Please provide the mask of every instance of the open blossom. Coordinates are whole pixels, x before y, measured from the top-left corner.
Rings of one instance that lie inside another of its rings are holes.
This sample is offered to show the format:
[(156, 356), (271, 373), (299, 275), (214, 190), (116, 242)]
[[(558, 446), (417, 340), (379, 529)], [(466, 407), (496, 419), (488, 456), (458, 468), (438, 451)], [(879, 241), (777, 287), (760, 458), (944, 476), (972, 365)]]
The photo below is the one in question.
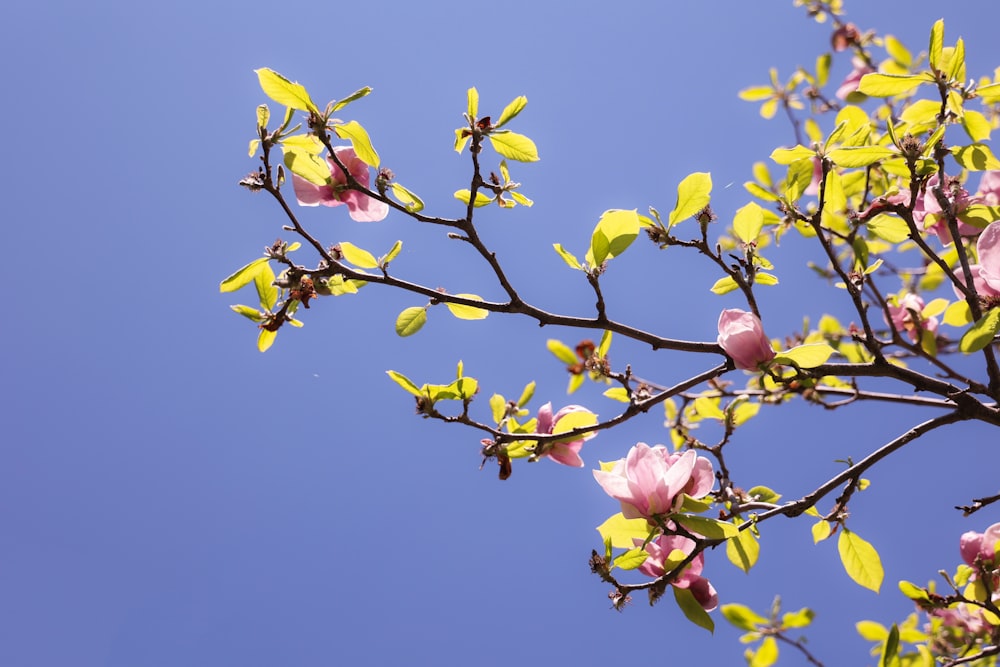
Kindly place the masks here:
[(737, 368), (745, 370), (757, 370), (759, 366), (772, 360), (776, 355), (764, 331), (760, 319), (752, 313), (737, 309), (728, 309), (721, 313), (718, 324), (718, 343), (733, 360)]
[(986, 292), (980, 291), (980, 294), (992, 296), (1000, 296), (1000, 221), (991, 222), (982, 232), (977, 241), (977, 251), (979, 262), (973, 273), (978, 273)]
[[(347, 179), (344, 173), (331, 158), (327, 158), (331, 173), (332, 183), (325, 185), (317, 185), (292, 173), (292, 181), (298, 204), (305, 206), (316, 206), (321, 204), (330, 207), (346, 204), (351, 218), (361, 222), (381, 221), (387, 216), (389, 208), (386, 203), (370, 197), (356, 190), (346, 189)], [(368, 165), (359, 158), (351, 146), (336, 147), (333, 152), (358, 183), (367, 188), (370, 180)]]
[[(933, 215), (937, 218), (934, 223), (926, 228), (937, 235), (942, 244), (946, 245), (953, 242), (947, 218), (934, 191), (939, 187), (940, 181), (939, 177), (936, 173), (927, 181), (923, 197), (918, 203), (923, 205), (914, 208), (914, 218), (916, 222), (920, 223), (925, 215)], [(952, 180), (943, 187), (943, 191), (953, 211), (956, 215), (974, 203), (974, 199), (957, 180)], [(958, 228), (960, 236), (976, 236), (980, 230), (976, 227), (958, 220)], [(922, 212), (918, 217), (918, 209)]]
[[(693, 540), (679, 535), (660, 535), (658, 538), (647, 543), (644, 548), (648, 555), (646, 560), (639, 567), (640, 572), (654, 578), (661, 576), (674, 567), (665, 566), (666, 561), (671, 560), (670, 555), (676, 550), (687, 556), (693, 551), (695, 544)], [(671, 583), (675, 588), (688, 588), (705, 611), (713, 611), (718, 605), (718, 594), (708, 579), (701, 576), (704, 564), (704, 553), (697, 555)], [(636, 546), (642, 546), (643, 540), (635, 539)], [(676, 555), (673, 561), (677, 562)]]
[(936, 317), (924, 318), (920, 315), (925, 305), (922, 298), (915, 294), (907, 292), (898, 301), (898, 306), (889, 305), (889, 312), (893, 328), (897, 331), (906, 333), (912, 342), (919, 342), (920, 330), (925, 330), (933, 333), (937, 331), (939, 322)]
[(990, 206), (995, 206), (1000, 205), (1000, 171), (993, 170), (991, 171), (985, 171), (981, 177), (979, 187), (973, 197), (980, 203)]
[[(547, 445), (548, 448), (542, 456), (547, 457), (558, 463), (574, 467), (583, 467), (584, 463), (579, 454), (585, 440), (593, 437), (593, 433), (574, 441)], [(551, 401), (540, 408), (537, 417), (537, 432), (543, 434), (550, 434), (555, 432), (557, 424), (565, 415), (575, 412), (591, 412), (584, 407), (577, 405), (570, 405), (562, 408), (553, 415)]]
[(984, 533), (970, 531), (963, 534), (960, 539), (960, 552), (963, 559), (968, 565), (974, 565), (977, 558), (984, 562), (990, 562), (995, 563), (995, 551), (997, 543), (1000, 539), (1000, 523), (996, 523), (988, 527)]
[(676, 510), (683, 501), (683, 493), (699, 499), (709, 493), (714, 482), (712, 462), (689, 449), (682, 454), (670, 452), (664, 445), (651, 446), (640, 442), (635, 445), (624, 459), (618, 460), (610, 471), (594, 470), (595, 479), (610, 496), (620, 501), (622, 512), (626, 518), (643, 518), (650, 519)]

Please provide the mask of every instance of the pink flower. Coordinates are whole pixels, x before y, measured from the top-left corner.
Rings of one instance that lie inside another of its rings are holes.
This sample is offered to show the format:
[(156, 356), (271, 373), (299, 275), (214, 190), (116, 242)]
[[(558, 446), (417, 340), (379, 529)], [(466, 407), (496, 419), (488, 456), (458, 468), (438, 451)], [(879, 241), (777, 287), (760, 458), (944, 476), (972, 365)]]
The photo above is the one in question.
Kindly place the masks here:
[(997, 543), (1000, 539), (1000, 523), (994, 523), (983, 533), (970, 531), (963, 534), (960, 539), (960, 552), (963, 559), (968, 565), (974, 565), (977, 558), (986, 563), (995, 563), (995, 551)]
[[(346, 188), (347, 180), (343, 172), (329, 156), (327, 160), (330, 166), (332, 183), (325, 185), (316, 185), (292, 173), (293, 187), (299, 204), (303, 206), (316, 206), (320, 204), (331, 207), (346, 204), (351, 218), (359, 222), (381, 221), (387, 216), (389, 208), (386, 203), (370, 197), (356, 190)], [(356, 154), (352, 147), (346, 146), (334, 148), (336, 156), (358, 183), (367, 188), (369, 184), (369, 167)]]
[(851, 101), (851, 97), (856, 95), (860, 81), (864, 75), (875, 72), (874, 68), (870, 67), (862, 60), (858, 58), (853, 58), (852, 61), (853, 68), (845, 79), (835, 93), (836, 97), (842, 100)]
[[(593, 433), (587, 437), (578, 440), (547, 445), (542, 457), (547, 457), (556, 462), (565, 465), (575, 467), (583, 467), (584, 463), (579, 454), (585, 440), (594, 437)], [(552, 434), (559, 421), (569, 413), (578, 412), (591, 412), (584, 407), (577, 405), (570, 405), (563, 408), (553, 415), (551, 401), (542, 406), (538, 411), (536, 431), (541, 434)]]
[(1000, 171), (984, 171), (978, 189), (974, 196), (978, 201), (986, 205), (991, 206), (1000, 205)]
[[(932, 214), (937, 218), (933, 224), (926, 228), (937, 235), (942, 244), (946, 245), (954, 242), (948, 224), (947, 216), (942, 208), (934, 191), (940, 184), (940, 177), (936, 174), (927, 181), (922, 202), (922, 214), (918, 220), (917, 206), (914, 211), (914, 220), (919, 223), (925, 215)], [(974, 202), (967, 190), (956, 181), (952, 181), (942, 188), (953, 212), (957, 215)], [(958, 228), (960, 236), (974, 236), (980, 233), (978, 228), (963, 222), (959, 221)]]
[[(983, 284), (984, 289), (979, 291), (982, 296), (1000, 296), (1000, 221), (996, 221), (989, 224), (981, 233), (977, 242), (977, 252), (979, 260), (978, 266), (978, 274)], [(979, 288), (981, 284), (977, 283), (975, 287)]]
[(915, 294), (907, 292), (902, 298), (898, 299), (898, 306), (889, 305), (890, 322), (895, 330), (901, 332), (906, 332), (911, 341), (918, 342), (920, 329), (929, 331), (933, 333), (937, 331), (939, 322), (936, 317), (924, 318), (920, 315), (925, 305), (922, 298)]
[[(675, 550), (683, 553), (685, 557), (693, 551), (695, 544), (691, 539), (678, 535), (663, 535), (649, 542), (644, 548), (649, 556), (639, 568), (643, 574), (655, 578), (660, 577), (677, 565), (666, 564)], [(689, 588), (706, 612), (714, 610), (718, 604), (718, 594), (708, 579), (700, 576), (704, 565), (704, 553), (697, 555), (670, 584), (678, 588)], [(644, 540), (634, 539), (636, 546), (641, 546)], [(676, 556), (673, 561), (678, 562)]]
[(728, 309), (721, 313), (718, 324), (718, 343), (733, 360), (737, 368), (745, 370), (758, 370), (760, 365), (770, 362), (776, 355), (765, 334), (760, 319), (752, 313), (737, 309)]
[(712, 463), (707, 459), (699, 456), (691, 449), (681, 454), (669, 452), (663, 445), (652, 446), (639, 442), (631, 449), (625, 459), (618, 460), (610, 471), (596, 470), (592, 474), (607, 494), (619, 501), (625, 518), (644, 518), (649, 519), (675, 511), (682, 501), (684, 494), (697, 498), (707, 495), (711, 490), (714, 480)]

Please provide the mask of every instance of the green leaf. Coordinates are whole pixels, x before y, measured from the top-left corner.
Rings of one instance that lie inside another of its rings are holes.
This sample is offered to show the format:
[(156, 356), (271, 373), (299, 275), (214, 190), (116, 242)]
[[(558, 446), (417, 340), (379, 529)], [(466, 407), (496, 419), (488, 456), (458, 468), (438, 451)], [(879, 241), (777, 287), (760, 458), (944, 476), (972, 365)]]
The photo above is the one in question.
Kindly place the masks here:
[(489, 400), (489, 404), (494, 423), (499, 424), (503, 419), (506, 412), (506, 400), (501, 394), (493, 394)]
[(637, 237), (640, 227), (637, 211), (633, 210), (609, 210), (602, 215), (593, 233), (591, 243), (591, 253), (595, 266), (600, 266), (605, 260), (621, 255)]
[(799, 145), (791, 149), (781, 148), (776, 149), (771, 153), (770, 157), (774, 162), (784, 165), (789, 165), (795, 162), (805, 159), (810, 159), (816, 157), (816, 151), (812, 149)]
[(990, 135), (993, 127), (983, 114), (973, 110), (966, 110), (963, 115), (962, 120), (962, 125), (969, 137), (975, 142), (982, 142), (990, 139)]
[[(592, 426), (598, 422), (597, 415), (588, 411), (583, 410), (569, 413), (563, 416), (554, 427), (559, 429), (552, 434), (557, 436), (581, 428)], [(558, 442), (565, 442), (572, 441), (587, 437), (588, 433), (579, 435), (571, 435), (555, 441)]]
[[(760, 502), (771, 503), (776, 503), (782, 496), (769, 487), (761, 485), (757, 485), (747, 490), (747, 494), (752, 498)], [(760, 404), (751, 404), (759, 407)]]
[(781, 624), (787, 628), (800, 628), (809, 626), (816, 615), (810, 608), (804, 608), (794, 612), (790, 612), (782, 615)]
[[(487, 196), (482, 191), (477, 191), (475, 205), (476, 208), (487, 205), (493, 202), (494, 198)], [(467, 189), (463, 189), (455, 192), (454, 197), (467, 205), (471, 197), (471, 191)]]
[(668, 228), (679, 222), (689, 218), (705, 208), (710, 202), (712, 187), (711, 173), (706, 172), (696, 172), (688, 175), (679, 184), (677, 190), (677, 200), (674, 208), (668, 216)]
[(736, 537), (739, 533), (737, 527), (731, 523), (716, 520), (704, 517), (682, 514), (675, 514), (671, 517), (690, 531), (698, 534), (710, 539), (726, 539)]
[(308, 153), (312, 155), (318, 155), (323, 152), (324, 147), (317, 137), (313, 135), (300, 134), (285, 137), (281, 139), (281, 145), (284, 150), (291, 149)]
[(556, 251), (560, 256), (571, 268), (581, 270), (582, 266), (575, 256), (565, 250), (561, 244), (556, 243), (552, 245)]
[(696, 413), (701, 417), (709, 419), (716, 419), (722, 421), (725, 419), (725, 415), (719, 407), (720, 399), (702, 396), (695, 399), (693, 406)]
[(769, 86), (755, 86), (738, 91), (738, 97), (744, 101), (753, 102), (762, 101), (771, 98), (775, 95), (775, 89)]
[(610, 517), (597, 528), (603, 541), (609, 540), (615, 548), (631, 549), (635, 546), (633, 538), (643, 540), (648, 537), (650, 529), (646, 519), (626, 519), (623, 514), (620, 512)]
[(756, 563), (759, 557), (760, 547), (756, 538), (753, 534), (752, 530), (746, 529), (738, 533), (736, 537), (726, 542), (726, 550), (727, 556), (731, 562), (745, 572), (748, 572)]
[(352, 93), (346, 97), (336, 102), (332, 107), (332, 111), (335, 112), (345, 107), (349, 104), (370, 94), (373, 91), (371, 87), (366, 86)]
[(258, 294), (260, 304), (263, 310), (270, 311), (276, 303), (278, 295), (277, 287), (273, 283), (275, 279), (275, 275), (269, 263), (264, 263), (254, 277), (255, 286)]
[(878, 146), (859, 146), (834, 149), (827, 156), (838, 166), (846, 168), (857, 168), (869, 166), (881, 160), (897, 156), (897, 152), (889, 148)]
[(982, 229), (1000, 218), (1000, 206), (992, 206), (980, 204), (973, 204), (958, 213), (958, 217), (961, 221), (976, 227)]
[(871, 73), (863, 76), (859, 84), (858, 91), (866, 95), (874, 97), (889, 97), (908, 93), (923, 83), (931, 81), (926, 75), (899, 75), (891, 74)]
[(402, 247), (402, 240), (397, 240), (389, 251), (380, 259), (379, 263), (380, 267), (385, 267), (397, 257)]
[(248, 156), (252, 158), (256, 153), (259, 148), (260, 144), (260, 139), (254, 139), (249, 142), (248, 152)]
[(726, 604), (721, 606), (720, 610), (724, 618), (731, 624), (737, 628), (749, 632), (757, 631), (759, 627), (768, 624), (768, 619), (752, 611), (749, 607), (739, 604)]
[(754, 275), (754, 283), (759, 285), (772, 286), (778, 284), (779, 282), (778, 278), (771, 274), (763, 272), (759, 272)]
[(727, 276), (716, 281), (710, 289), (710, 291), (718, 295), (723, 295), (738, 289), (738, 285), (732, 276)]
[(504, 108), (497, 122), (494, 127), (498, 129), (518, 115), (525, 107), (528, 101), (525, 96), (518, 96)]
[(957, 147), (951, 147), (950, 149), (956, 161), (963, 167), (971, 171), (997, 170), (1000, 169), (1000, 162), (993, 154), (988, 145), (980, 143), (975, 143), (967, 146)]
[(764, 638), (757, 650), (753, 653), (753, 657), (749, 660), (748, 667), (770, 667), (777, 661), (779, 654), (779, 649), (776, 641), (773, 637), (769, 636)]
[(878, 593), (884, 577), (884, 573), (878, 553), (872, 545), (848, 529), (844, 527), (839, 534), (838, 543), (838, 551), (846, 572), (858, 585)]
[(266, 329), (260, 329), (257, 341), (258, 350), (263, 353), (267, 351), (273, 344), (276, 338), (277, 332)]
[(899, 630), (896, 624), (892, 624), (887, 637), (883, 646), (879, 663), (879, 667), (891, 667), (896, 663), (894, 662), (898, 655), (899, 647)]
[(902, 594), (910, 599), (918, 602), (923, 601), (929, 601), (929, 596), (926, 590), (923, 589), (910, 582), (902, 580), (897, 584)]
[(424, 203), (419, 196), (398, 183), (391, 183), (390, 188), (394, 196), (404, 207), (407, 211), (416, 213), (424, 209)]
[(455, 130), (455, 137), (454, 150), (459, 153), (461, 153), (466, 145), (471, 139), (471, 134), (469, 128), (459, 128)]
[(637, 568), (643, 564), (648, 557), (648, 553), (640, 547), (635, 547), (616, 557), (613, 562), (614, 566), (624, 570), (632, 570)]
[(696, 625), (714, 633), (714, 621), (702, 607), (693, 594), (689, 589), (672, 586), (673, 591), (676, 603), (687, 619)]
[(760, 234), (763, 227), (763, 209), (755, 203), (752, 202), (739, 209), (734, 216), (733, 225), (734, 234), (745, 244), (750, 244), (754, 242)]
[(888, 633), (887, 629), (882, 625), (873, 621), (864, 620), (856, 623), (856, 630), (863, 639), (874, 642), (881, 642), (887, 637)]
[(512, 190), (507, 193), (512, 197), (512, 199), (518, 203), (524, 206), (529, 207), (533, 206), (533, 201), (520, 193)]
[(261, 87), (264, 93), (273, 100), (288, 107), (303, 111), (312, 112), (319, 115), (318, 109), (303, 86), (295, 82), (290, 81), (278, 73), (268, 68), (255, 69)]
[(266, 104), (262, 104), (257, 107), (256, 111), (257, 127), (262, 129), (266, 128), (269, 120), (270, 114), (268, 106)]
[(322, 186), (328, 184), (331, 178), (331, 171), (328, 163), (309, 151), (298, 147), (282, 145), (284, 165), (293, 173), (313, 184)]
[(539, 160), (537, 149), (533, 141), (526, 136), (505, 130), (493, 132), (488, 135), (495, 151), (504, 157), (523, 162), (531, 162)]
[(574, 351), (566, 345), (560, 341), (555, 339), (548, 339), (546, 343), (546, 348), (552, 353), (562, 362), (569, 365), (574, 365), (579, 361)]
[(525, 387), (517, 402), (518, 408), (523, 408), (532, 398), (534, 394), (536, 386), (535, 382), (531, 380)]
[(603, 333), (596, 352), (597, 357), (603, 358), (607, 358), (611, 343), (613, 334), (610, 330), (605, 330)]
[(908, 49), (896, 38), (891, 35), (884, 36), (884, 45), (887, 52), (897, 63), (904, 67), (909, 67), (912, 63), (912, 56)]
[(358, 122), (353, 120), (344, 124), (336, 125), (333, 129), (339, 138), (345, 138), (350, 140), (357, 156), (368, 165), (377, 169), (380, 162), (379, 156), (373, 147), (367, 132)]
[(350, 263), (360, 268), (371, 269), (378, 268), (379, 264), (372, 254), (348, 242), (340, 242), (339, 245), (341, 252), (346, 260)]
[(815, 544), (816, 544), (830, 537), (832, 533), (832, 529), (829, 521), (822, 519), (811, 526), (811, 533)]
[(400, 373), (392, 370), (386, 371), (390, 378), (405, 390), (415, 396), (419, 397), (423, 395), (419, 388), (408, 378)]
[(427, 321), (427, 315), (425, 307), (410, 307), (403, 310), (398, 317), (395, 324), (395, 331), (400, 337), (404, 337), (412, 335), (419, 331)]
[(477, 119), (479, 99), (479, 95), (477, 89), (474, 87), (470, 87), (467, 92), (467, 114), (469, 118), (474, 120)]
[(257, 309), (244, 305), (231, 305), (230, 308), (239, 314), (257, 323), (263, 322), (264, 318)]
[(910, 231), (907, 223), (900, 218), (893, 215), (879, 214), (867, 222), (867, 228), (880, 238), (894, 244), (900, 243), (909, 237)]
[(933, 70), (941, 70), (944, 64), (941, 62), (943, 50), (944, 24), (943, 19), (940, 19), (933, 24), (930, 35), (928, 57), (929, 64)]
[(972, 321), (971, 316), (971, 311), (967, 302), (963, 300), (959, 300), (949, 306), (946, 310), (943, 318), (943, 322), (951, 326), (962, 327), (968, 324)]
[[(457, 303), (445, 302), (445, 305), (454, 316), (459, 319), (470, 320), (478, 320), (486, 318), (489, 314), (488, 310), (483, 309)], [(480, 296), (473, 294), (456, 294), (453, 296), (480, 301), (484, 300)]]
[(630, 403), (631, 400), (627, 390), (623, 387), (614, 387), (602, 392), (604, 396), (616, 401), (624, 403)]
[(1000, 328), (1000, 308), (992, 308), (968, 329), (962, 337), (959, 344), (959, 349), (967, 355), (981, 350), (991, 343)]
[(824, 364), (835, 351), (831, 346), (825, 343), (810, 344), (800, 345), (778, 353), (774, 361), (777, 363), (787, 365), (794, 365), (800, 368), (812, 368)]
[(265, 256), (257, 259), (242, 267), (226, 278), (220, 284), (220, 292), (224, 293), (229, 292), (233, 292), (254, 281), (257, 275), (269, 261)]

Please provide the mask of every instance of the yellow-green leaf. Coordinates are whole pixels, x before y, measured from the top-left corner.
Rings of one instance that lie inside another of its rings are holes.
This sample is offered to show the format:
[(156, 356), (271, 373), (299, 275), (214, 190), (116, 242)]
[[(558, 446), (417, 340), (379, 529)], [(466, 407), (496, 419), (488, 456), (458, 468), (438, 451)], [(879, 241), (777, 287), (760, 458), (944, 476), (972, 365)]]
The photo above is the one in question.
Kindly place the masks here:
[(254, 139), (249, 142), (248, 153), (249, 157), (253, 157), (257, 151), (260, 145), (260, 139)]
[(962, 125), (969, 137), (975, 142), (980, 142), (989, 140), (992, 129), (992, 125), (983, 114), (973, 110), (966, 110), (963, 115), (962, 120)]
[(578, 269), (582, 269), (582, 266), (575, 256), (565, 250), (561, 244), (556, 243), (552, 245), (556, 251), (560, 256), (571, 268)]
[[(492, 203), (493, 198), (486, 195), (482, 191), (477, 191), (476, 196), (475, 207), (481, 207)], [(454, 197), (467, 205), (471, 197), (471, 191), (467, 189), (463, 189), (455, 192)]]
[(308, 150), (299, 147), (283, 145), (283, 156), (285, 165), (291, 172), (316, 185), (325, 185), (329, 183), (331, 176), (330, 166), (327, 162)]
[(943, 322), (951, 326), (962, 327), (972, 322), (971, 311), (967, 302), (963, 300), (959, 300), (949, 306), (945, 311)]
[(753, 534), (752, 530), (748, 529), (738, 532), (738, 535), (726, 542), (726, 550), (727, 556), (731, 562), (745, 572), (748, 572), (756, 563), (759, 557), (760, 547), (756, 538)]
[(624, 570), (630, 570), (635, 569), (642, 565), (648, 557), (648, 553), (640, 547), (635, 547), (615, 558), (613, 562), (614, 566)]
[(611, 540), (612, 547), (630, 549), (635, 546), (633, 538), (644, 540), (648, 537), (650, 529), (646, 519), (626, 519), (623, 514), (620, 512), (610, 517), (597, 528), (603, 540)]
[(502, 131), (490, 133), (488, 137), (492, 143), (494, 150), (504, 157), (523, 162), (531, 162), (539, 160), (537, 149), (533, 141), (526, 136), (508, 131), (503, 129)]
[(677, 190), (677, 200), (674, 208), (669, 215), (668, 222), (669, 227), (696, 214), (709, 204), (712, 187), (711, 173), (705, 172), (696, 172), (688, 175), (679, 184)]
[(965, 168), (972, 171), (996, 170), (1000, 169), (1000, 162), (993, 154), (988, 145), (981, 143), (974, 143), (968, 146), (954, 147), (950, 149), (958, 163)]
[(427, 320), (426, 308), (422, 307), (410, 307), (403, 310), (398, 317), (395, 324), (395, 330), (397, 334), (402, 337), (413, 335), (423, 327)]
[(337, 125), (333, 128), (338, 137), (349, 139), (358, 158), (370, 166), (377, 169), (380, 163), (380, 159), (371, 142), (367, 131), (356, 121), (352, 120), (344, 124)]
[(811, 528), (811, 532), (815, 545), (831, 536), (832, 529), (830, 522), (824, 519), (815, 523)]
[(423, 210), (424, 206), (424, 202), (414, 193), (398, 183), (391, 183), (390, 188), (395, 198), (409, 211), (414, 213)]
[(366, 86), (352, 93), (346, 97), (338, 101), (333, 106), (331, 110), (335, 112), (343, 108), (352, 102), (362, 98), (366, 96), (372, 92), (372, 88), (367, 86)]
[(737, 536), (739, 532), (736, 526), (731, 523), (716, 520), (705, 517), (682, 514), (676, 514), (671, 517), (690, 531), (711, 539), (729, 539)]
[(754, 242), (760, 234), (763, 227), (763, 209), (755, 203), (751, 202), (737, 210), (733, 222), (733, 230), (737, 237), (745, 244), (750, 244)]
[(863, 76), (859, 84), (858, 91), (866, 95), (877, 97), (887, 97), (905, 94), (912, 90), (921, 84), (929, 81), (929, 77), (922, 75), (902, 75), (871, 73)]
[(895, 216), (884, 214), (879, 214), (867, 222), (867, 226), (875, 235), (884, 240), (894, 244), (899, 243), (909, 237), (910, 231), (906, 222)]
[(415, 396), (421, 397), (422, 393), (418, 387), (408, 378), (400, 373), (389, 369), (387, 372), (391, 379), (408, 392)]
[(939, 19), (934, 24), (930, 33), (928, 59), (931, 68), (937, 70), (942, 70), (944, 63), (941, 62), (943, 50), (944, 26), (943, 19)]
[(260, 304), (263, 310), (270, 311), (276, 303), (278, 295), (277, 287), (273, 284), (275, 279), (275, 275), (269, 263), (264, 263), (255, 274), (254, 279), (255, 285), (258, 295)]
[(776, 639), (769, 636), (764, 638), (760, 645), (749, 660), (748, 667), (770, 667), (777, 661), (779, 654), (779, 650)]
[(631, 399), (630, 398), (627, 391), (624, 387), (614, 387), (606, 390), (603, 394), (604, 396), (617, 401), (625, 403), (629, 403)]
[(262, 328), (259, 333), (257, 343), (258, 350), (263, 353), (267, 351), (273, 344), (277, 335), (277, 331), (274, 331)]
[(401, 250), (402, 246), (402, 240), (397, 240), (392, 247), (379, 261), (379, 265), (383, 267), (387, 266), (390, 262), (394, 260)]
[(344, 258), (350, 263), (358, 267), (368, 269), (378, 268), (378, 262), (372, 254), (348, 242), (340, 242), (339, 246)]
[[(487, 310), (466, 305), (449, 302), (444, 302), (449, 310), (456, 318), (468, 320), (478, 320), (486, 318), (490, 312)], [(484, 300), (480, 296), (472, 294), (456, 294), (453, 296), (480, 301)]]
[[(585, 410), (580, 411), (570, 412), (562, 417), (555, 426), (559, 430), (552, 433), (557, 436), (580, 428), (585, 428), (596, 424), (599, 421), (597, 415)], [(555, 442), (566, 441), (572, 441), (587, 437), (591, 434), (582, 434), (572, 435)]]
[(770, 156), (773, 161), (779, 164), (785, 165), (789, 165), (800, 160), (814, 158), (816, 154), (815, 150), (799, 145), (791, 149), (781, 148), (775, 149)]
[(226, 278), (220, 284), (220, 292), (224, 293), (235, 291), (254, 281), (257, 275), (269, 261), (267, 257), (262, 257), (253, 261), (242, 267)]
[(676, 603), (687, 619), (696, 625), (714, 633), (714, 622), (695, 597), (693, 593), (687, 588), (672, 587)]
[(319, 110), (311, 99), (305, 88), (300, 84), (290, 81), (278, 73), (268, 68), (255, 69), (261, 87), (265, 94), (273, 100), (288, 107), (300, 110), (319, 114)]
[(265, 319), (258, 310), (249, 306), (243, 305), (231, 305), (230, 308), (239, 314), (257, 323), (261, 322)]
[(834, 149), (827, 156), (838, 166), (846, 168), (856, 168), (865, 167), (881, 160), (896, 156), (897, 154), (894, 150), (879, 146), (859, 146)]
[(477, 119), (479, 99), (479, 95), (477, 89), (474, 87), (470, 87), (467, 92), (467, 114), (471, 120)]
[(496, 128), (500, 128), (519, 114), (525, 107), (527, 103), (527, 98), (524, 96), (518, 96), (510, 103), (505, 107), (494, 127)]
[(846, 572), (854, 581), (863, 587), (878, 593), (884, 577), (884, 573), (878, 553), (872, 545), (848, 529), (842, 528), (838, 540), (838, 551)]
[(718, 295), (722, 295), (734, 291), (739, 287), (735, 280), (731, 276), (727, 276), (716, 281), (710, 289), (710, 291)]
[(267, 126), (269, 119), (269, 107), (265, 104), (261, 104), (256, 108), (257, 127), (263, 129)]
[(965, 332), (959, 343), (959, 348), (963, 353), (968, 354), (981, 350), (991, 343), (1000, 328), (1000, 308), (992, 308)]
[(775, 359), (776, 363), (788, 365), (795, 365), (801, 368), (812, 368), (824, 364), (835, 351), (831, 346), (826, 343), (816, 343), (797, 346), (778, 353), (778, 355)]

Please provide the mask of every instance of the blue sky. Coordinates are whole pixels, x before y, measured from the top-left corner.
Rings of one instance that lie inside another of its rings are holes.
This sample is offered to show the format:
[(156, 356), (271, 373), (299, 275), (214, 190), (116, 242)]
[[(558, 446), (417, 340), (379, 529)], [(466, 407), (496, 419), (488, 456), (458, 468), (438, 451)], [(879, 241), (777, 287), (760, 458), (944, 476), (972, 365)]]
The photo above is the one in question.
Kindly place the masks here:
[[(275, 203), (235, 185), (256, 164), (245, 153), (262, 95), (252, 70), (267, 66), (305, 83), (319, 102), (371, 85), (376, 91), (348, 111), (367, 128), (387, 165), (437, 213), (458, 214), (452, 191), (468, 186), (468, 160), (451, 149), (469, 86), (478, 86), (484, 113), (523, 93), (530, 103), (513, 128), (535, 139), (543, 160), (510, 168), (534, 208), (482, 212), (482, 232), (531, 302), (582, 315), (593, 306), (589, 287), (550, 250), (555, 241), (580, 254), (600, 213), (609, 208), (672, 208), (677, 181), (692, 171), (713, 172), (713, 206), (724, 220), (749, 199), (742, 187), (753, 163), (793, 138), (786, 122), (762, 120), (735, 92), (813, 61), (829, 32), (786, 3), (514, 2), (484, 6), (453, 2), (286, 5), (253, 2), (23, 3), (8, 9), (0, 52), (7, 63), (3, 216), (8, 233), (9, 307), (3, 332), (6, 431), (0, 450), (0, 665), (312, 665), (609, 663), (644, 658), (740, 665), (743, 648), (718, 614), (715, 638), (688, 624), (668, 600), (653, 609), (638, 601), (622, 615), (609, 610), (605, 586), (586, 568), (597, 525), (617, 509), (586, 472), (540, 462), (499, 483), (492, 468), (480, 472), (477, 434), (413, 417), (412, 399), (385, 378), (389, 367), (422, 382), (447, 381), (460, 358), (485, 392), (516, 395), (529, 379), (539, 382), (534, 404), (584, 402), (606, 417), (616, 407), (590, 388), (568, 401), (563, 371), (543, 346), (549, 336), (575, 343), (579, 335), (511, 318), (462, 323), (435, 309), (421, 334), (401, 340), (392, 331), (396, 313), (420, 300), (374, 287), (311, 308), (303, 330), (283, 330), (271, 352), (256, 352), (254, 327), (227, 308), (251, 297), (218, 294), (219, 281), (285, 232)], [(854, 501), (850, 526), (880, 549), (888, 569), (880, 597), (854, 586), (841, 571), (833, 543), (813, 547), (805, 522), (768, 522), (759, 569), (745, 577), (716, 552), (705, 567), (723, 600), (765, 609), (778, 593), (789, 610), (809, 605), (818, 611), (809, 646), (829, 664), (861, 664), (867, 651), (852, 629), (861, 617), (889, 623), (910, 612), (894, 581), (923, 581), (956, 563), (958, 535), (997, 521), (995, 509), (963, 521), (951, 507), (996, 490), (989, 462), (991, 433), (965, 425), (915, 444), (872, 476), (872, 488)], [(838, 472), (834, 459), (862, 456), (922, 418), (903, 408), (820, 412), (800, 406), (764, 414), (744, 429), (732, 455), (736, 474), (794, 497)], [(602, 281), (615, 317), (679, 337), (712, 340), (719, 310), (742, 304), (707, 293), (715, 276), (692, 257), (638, 243), (630, 262)], [(301, 216), (326, 242), (349, 241), (379, 254), (404, 239), (395, 269), (415, 281), (490, 297), (498, 290), (468, 249), (395, 214), (379, 224), (353, 224), (342, 209), (312, 209)], [(795, 278), (804, 261), (792, 248), (774, 259), (784, 283), (761, 300), (773, 337), (825, 312), (831, 288)], [(944, 6), (925, 0), (899, 4), (855, 1), (847, 10), (859, 27), (888, 31), (919, 52)], [(986, 0), (946, 9), (947, 40), (963, 35), (976, 77), (1000, 64), (994, 36), (1000, 9)], [(583, 449), (589, 467), (622, 456), (632, 443), (665, 441), (659, 413), (599, 437)], [(666, 385), (706, 368), (705, 362), (620, 345), (614, 353)], [(850, 66), (840, 55), (832, 79), (839, 81)]]

